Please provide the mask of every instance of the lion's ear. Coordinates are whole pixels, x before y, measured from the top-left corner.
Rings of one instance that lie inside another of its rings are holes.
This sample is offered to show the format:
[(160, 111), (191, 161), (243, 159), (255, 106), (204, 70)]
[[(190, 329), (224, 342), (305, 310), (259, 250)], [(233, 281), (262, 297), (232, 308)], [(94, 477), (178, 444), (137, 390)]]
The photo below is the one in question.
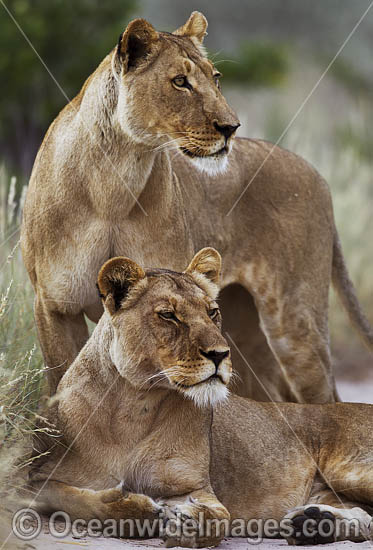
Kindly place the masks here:
[(116, 257), (107, 261), (100, 270), (98, 277), (97, 286), (101, 297), (105, 306), (111, 314), (115, 313), (120, 307), (122, 301), (128, 293), (131, 287), (137, 283), (141, 279), (145, 277), (145, 272), (140, 266), (130, 259), (123, 257)]
[(135, 66), (138, 60), (146, 56), (151, 50), (153, 43), (158, 39), (159, 35), (152, 25), (143, 19), (135, 19), (129, 23), (126, 29), (119, 38), (117, 50), (118, 56), (123, 63), (125, 72), (129, 70), (131, 67)]
[(194, 11), (191, 15), (186, 23), (175, 31), (173, 33), (174, 35), (181, 36), (186, 36), (197, 41), (198, 44), (202, 44), (204, 37), (207, 33), (208, 22), (204, 15), (198, 11)]
[(210, 247), (202, 249), (198, 252), (196, 254), (185, 271), (185, 273), (192, 274), (194, 271), (203, 275), (213, 283), (218, 284), (221, 270), (221, 264), (222, 262), (220, 254), (213, 248)]

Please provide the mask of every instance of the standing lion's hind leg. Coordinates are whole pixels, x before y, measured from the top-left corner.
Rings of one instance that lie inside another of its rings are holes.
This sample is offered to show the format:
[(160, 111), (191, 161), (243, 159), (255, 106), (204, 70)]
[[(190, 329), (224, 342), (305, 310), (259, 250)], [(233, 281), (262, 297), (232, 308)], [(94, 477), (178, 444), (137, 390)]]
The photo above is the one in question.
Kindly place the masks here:
[(255, 300), (260, 320), (260, 326), (267, 339), (270, 348), (279, 365), (290, 392), (292, 401), (300, 403), (329, 403), (339, 400), (332, 371), (329, 346), (329, 336), (327, 318), (328, 297), (327, 290), (319, 291), (317, 284), (304, 281), (296, 285), (286, 281), (280, 281), (275, 270), (263, 262), (255, 271), (256, 280), (250, 281), (248, 276), (247, 284)]

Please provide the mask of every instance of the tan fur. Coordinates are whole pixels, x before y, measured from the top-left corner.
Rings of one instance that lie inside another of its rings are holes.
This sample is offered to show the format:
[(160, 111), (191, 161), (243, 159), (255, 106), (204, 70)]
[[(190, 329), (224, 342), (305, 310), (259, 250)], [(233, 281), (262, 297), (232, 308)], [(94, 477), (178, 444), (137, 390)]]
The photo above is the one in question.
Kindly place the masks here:
[[(224, 138), (215, 125), (236, 127), (238, 119), (224, 99), (216, 80), (217, 71), (204, 55), (201, 42), (208, 26), (204, 16), (194, 12), (188, 22), (173, 34), (158, 32), (144, 20), (131, 21), (117, 46), (87, 80), (78, 96), (63, 110), (50, 127), (35, 161), (24, 211), (21, 241), (24, 260), (36, 293), (35, 316), (52, 392), (88, 338), (84, 315), (97, 323), (103, 311), (94, 285), (101, 265), (112, 256), (129, 256), (144, 265), (167, 265), (180, 271), (195, 251), (206, 245), (220, 249), (225, 263), (221, 283), (228, 291), (222, 295), (228, 333), (233, 336), (255, 373), (256, 380), (235, 349), (236, 363), (243, 383), (236, 386), (237, 393), (263, 399), (288, 400), (303, 402), (333, 402), (336, 392), (330, 364), (327, 313), (331, 273), (356, 324), (371, 344), (373, 340), (349, 280), (338, 243), (328, 186), (310, 165), (293, 154), (276, 146), (268, 159), (272, 145), (260, 140)], [(183, 74), (193, 88), (178, 87), (173, 80)], [(233, 302), (238, 293), (231, 285), (240, 285), (246, 290), (245, 299)], [(246, 317), (236, 314), (244, 302), (248, 304)], [(245, 189), (232, 214), (225, 215)]]
[[(117, 258), (106, 263), (100, 273), (99, 286), (102, 293), (105, 311), (92, 335), (59, 384), (54, 421), (63, 434), (62, 440), (51, 448), (41, 447), (39, 438), (35, 442), (35, 453), (51, 452), (33, 463), (30, 482), (34, 490), (40, 491), (38, 502), (43, 511), (65, 510), (75, 519), (158, 519), (161, 513), (167, 521), (182, 513), (181, 521), (191, 518), (200, 521), (201, 511), (205, 519), (235, 520), (296, 518), (311, 506), (332, 513), (334, 518), (355, 518), (361, 522), (360, 540), (369, 535), (370, 519), (365, 507), (373, 504), (373, 406), (350, 404), (313, 405), (260, 403), (234, 396), (225, 398), (231, 371), (230, 357), (226, 354), (217, 366), (202, 352), (230, 350), (220, 331), (221, 319), (213, 299), (198, 283), (220, 269), (220, 257), (213, 251), (204, 249), (193, 260), (184, 274), (161, 269), (145, 270), (127, 258)], [(209, 536), (205, 534), (166, 535), (167, 545), (209, 546), (218, 544), (226, 531), (213, 530)], [(163, 318), (161, 313), (173, 311), (175, 317)], [(110, 297), (115, 294), (118, 299), (114, 308)], [(215, 260), (206, 265), (206, 256)], [(339, 540), (352, 536), (341, 534)]]

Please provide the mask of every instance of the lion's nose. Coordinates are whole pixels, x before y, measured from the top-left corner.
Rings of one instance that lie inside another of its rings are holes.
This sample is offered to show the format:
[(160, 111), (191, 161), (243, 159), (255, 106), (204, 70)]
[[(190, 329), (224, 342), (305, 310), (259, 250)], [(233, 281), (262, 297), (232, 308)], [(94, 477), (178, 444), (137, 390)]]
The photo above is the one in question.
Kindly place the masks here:
[(229, 355), (229, 349), (223, 351), (211, 350), (210, 350), (206, 352), (201, 349), (200, 348), (200, 353), (205, 357), (213, 362), (216, 368), (220, 365), (219, 364), (223, 361), (223, 359)]
[(239, 123), (235, 125), (223, 124), (218, 124), (215, 120), (214, 125), (215, 129), (219, 132), (224, 136), (227, 141), (231, 135), (235, 132), (240, 125)]

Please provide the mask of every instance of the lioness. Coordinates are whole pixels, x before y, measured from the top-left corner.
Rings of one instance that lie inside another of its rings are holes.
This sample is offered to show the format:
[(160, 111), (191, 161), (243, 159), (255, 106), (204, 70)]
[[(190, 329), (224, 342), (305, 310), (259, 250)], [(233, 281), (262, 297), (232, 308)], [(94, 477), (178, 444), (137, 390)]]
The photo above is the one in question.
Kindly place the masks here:
[[(205, 248), (196, 255), (183, 274), (163, 269), (144, 269), (133, 261), (122, 257), (110, 259), (99, 272), (98, 285), (105, 311), (92, 335), (60, 382), (55, 422), (63, 435), (63, 441), (46, 455), (47, 448), (35, 448), (44, 458), (44, 465), (36, 462), (31, 478), (34, 490), (38, 490), (41, 506), (47, 511), (64, 510), (74, 518), (103, 520), (172, 518), (179, 515), (182, 522), (191, 519), (208, 524), (210, 519), (229, 520), (232, 534), (235, 520), (272, 519), (279, 522), (285, 517), (297, 531), (286, 534), (290, 542), (309, 543), (330, 542), (335, 535), (314, 534), (309, 525), (303, 531), (302, 524), (309, 520), (354, 519), (360, 521), (360, 532), (339, 533), (338, 541), (346, 537), (358, 539), (369, 535), (370, 515), (363, 509), (365, 504), (373, 504), (373, 406), (353, 404), (316, 405), (260, 403), (233, 395), (227, 398), (231, 371), (230, 349), (221, 333), (221, 318), (217, 302), (217, 284), (221, 268), (220, 256), (214, 249)], [(168, 545), (200, 546), (217, 544), (224, 534), (224, 529), (198, 530), (196, 525), (189, 534), (164, 533)]]
[[(242, 394), (268, 400), (260, 385), (266, 386), (273, 399), (303, 402), (333, 402), (336, 394), (330, 363), (327, 312), (331, 276), (353, 322), (373, 348), (373, 334), (361, 311), (345, 266), (335, 225), (328, 186), (312, 167), (297, 156), (277, 146), (268, 158), (272, 145), (261, 140), (233, 139), (239, 122), (220, 91), (219, 72), (205, 54), (202, 44), (208, 23), (202, 14), (194, 12), (186, 23), (173, 33), (157, 32), (146, 20), (132, 20), (111, 52), (87, 80), (78, 95), (62, 111), (48, 130), (36, 159), (25, 204), (21, 240), (24, 261), (36, 293), (35, 314), (42, 351), (49, 371), (50, 390), (54, 392), (62, 375), (87, 340), (88, 332), (84, 316), (97, 323), (103, 311), (94, 286), (100, 265), (113, 256), (126, 255), (145, 265), (167, 265), (178, 271), (199, 248), (210, 245), (220, 249), (225, 260), (221, 283), (227, 290), (222, 296), (228, 332), (240, 346), (252, 346), (245, 352), (261, 383), (257, 384), (244, 363), (237, 359), (241, 378), (247, 387), (236, 388)], [(244, 301), (251, 311), (245, 319), (236, 313)]]

